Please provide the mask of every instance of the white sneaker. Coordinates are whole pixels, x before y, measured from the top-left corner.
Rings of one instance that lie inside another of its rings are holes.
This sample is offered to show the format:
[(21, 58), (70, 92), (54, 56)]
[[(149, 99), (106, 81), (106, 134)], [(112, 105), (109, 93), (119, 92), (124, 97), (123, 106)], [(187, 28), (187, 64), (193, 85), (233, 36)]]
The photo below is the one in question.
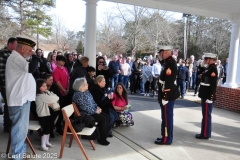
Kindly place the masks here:
[(149, 94), (146, 95), (149, 96)]
[(143, 95), (146, 96), (146, 94)]

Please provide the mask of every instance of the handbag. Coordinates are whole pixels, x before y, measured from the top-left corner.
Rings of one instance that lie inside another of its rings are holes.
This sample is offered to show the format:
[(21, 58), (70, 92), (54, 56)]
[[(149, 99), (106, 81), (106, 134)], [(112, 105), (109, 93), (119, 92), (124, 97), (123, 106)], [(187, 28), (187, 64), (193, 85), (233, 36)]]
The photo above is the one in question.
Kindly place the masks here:
[(95, 120), (92, 116), (88, 115), (82, 115), (84, 116), (80, 116), (82, 117), (82, 121), (85, 125), (85, 127), (91, 128), (95, 126)]
[(78, 116), (76, 117), (70, 119), (70, 120), (73, 127), (76, 133), (77, 132), (81, 132), (85, 126), (85, 123), (81, 120), (83, 120), (83, 117), (82, 116)]

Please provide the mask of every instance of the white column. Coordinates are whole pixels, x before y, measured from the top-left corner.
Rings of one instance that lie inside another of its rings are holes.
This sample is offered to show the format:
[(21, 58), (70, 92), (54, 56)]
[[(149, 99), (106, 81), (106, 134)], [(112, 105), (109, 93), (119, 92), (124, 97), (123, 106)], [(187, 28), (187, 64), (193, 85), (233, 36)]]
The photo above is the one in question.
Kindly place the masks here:
[(96, 65), (96, 19), (96, 14), (97, 4), (98, 0), (83, 0), (86, 1), (86, 14), (85, 31), (84, 49), (84, 56), (87, 56), (89, 59), (89, 65), (95, 67)]
[(240, 23), (238, 22), (233, 22), (232, 29), (230, 45), (229, 60), (227, 73), (227, 77), (226, 81), (223, 86), (223, 87), (232, 88), (237, 88), (238, 86), (236, 80), (237, 71), (238, 59), (239, 42), (240, 28)]
[[(240, 87), (240, 40), (239, 42), (238, 55), (238, 60), (237, 71), (236, 74), (237, 72), (236, 80), (237, 86)], [(239, 36), (239, 38), (240, 38), (240, 37)]]

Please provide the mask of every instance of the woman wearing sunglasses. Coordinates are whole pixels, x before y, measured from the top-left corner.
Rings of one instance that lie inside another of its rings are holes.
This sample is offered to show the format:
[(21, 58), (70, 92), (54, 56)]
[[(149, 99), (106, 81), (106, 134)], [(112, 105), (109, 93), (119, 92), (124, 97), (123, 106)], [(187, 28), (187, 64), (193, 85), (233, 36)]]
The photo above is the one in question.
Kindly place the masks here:
[(106, 83), (105, 88), (109, 88), (110, 86), (110, 78), (111, 72), (109, 68), (106, 64), (104, 57), (100, 56), (99, 55), (96, 61), (97, 65), (96, 63), (96, 76), (101, 75), (103, 75), (105, 79)]

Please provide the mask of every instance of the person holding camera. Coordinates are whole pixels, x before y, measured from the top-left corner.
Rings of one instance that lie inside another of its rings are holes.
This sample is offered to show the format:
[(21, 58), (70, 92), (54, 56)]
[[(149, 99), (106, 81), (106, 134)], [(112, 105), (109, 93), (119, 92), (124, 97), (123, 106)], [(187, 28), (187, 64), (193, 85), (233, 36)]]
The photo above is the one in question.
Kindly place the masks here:
[(96, 63), (96, 76), (101, 75), (103, 75), (106, 81), (106, 83), (105, 88), (109, 88), (109, 87), (111, 88), (110, 82), (110, 78), (111, 74), (112, 74), (110, 69), (109, 68), (106, 64), (106, 62), (104, 58), (105, 57), (99, 56), (96, 61), (97, 65)]

